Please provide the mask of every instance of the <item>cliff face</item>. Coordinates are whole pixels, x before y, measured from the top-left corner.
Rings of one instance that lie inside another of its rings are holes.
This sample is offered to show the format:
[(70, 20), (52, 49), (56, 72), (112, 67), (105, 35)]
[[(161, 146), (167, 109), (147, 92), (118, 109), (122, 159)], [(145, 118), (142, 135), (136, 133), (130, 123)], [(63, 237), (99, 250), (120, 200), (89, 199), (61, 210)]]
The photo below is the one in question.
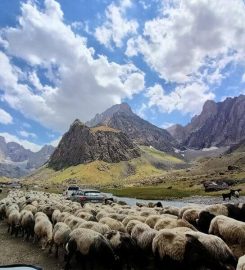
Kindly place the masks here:
[(94, 118), (86, 123), (89, 126), (104, 125), (120, 130), (128, 136), (132, 140), (136, 143), (142, 145), (150, 145), (159, 150), (167, 152), (174, 152), (174, 148), (178, 148), (178, 142), (173, 138), (169, 132), (163, 129), (159, 128), (145, 120), (134, 114), (128, 104), (124, 103), (122, 104), (116, 105), (110, 108), (101, 114), (97, 114)]
[(214, 146), (228, 146), (238, 143), (245, 138), (245, 95), (240, 95), (239, 97), (231, 98), (227, 98), (225, 101), (216, 103), (213, 101), (208, 101), (204, 104), (203, 109), (200, 115), (194, 117), (188, 125), (182, 128), (179, 133), (177, 129), (171, 128), (168, 131), (185, 146), (191, 148), (201, 149), (202, 148)]
[(54, 150), (54, 146), (47, 145), (45, 146), (37, 152), (33, 152), (30, 150), (26, 149), (21, 145), (17, 143), (13, 142), (6, 142), (4, 137), (0, 137), (0, 176), (12, 177), (16, 177), (18, 178), (29, 173), (33, 170), (43, 165), (47, 161)]
[(167, 129), (167, 130), (180, 144), (186, 136), (186, 132), (185, 128), (181, 125), (180, 124), (176, 124), (172, 126), (168, 128)]
[(106, 127), (102, 127), (90, 128), (83, 124), (77, 119), (71, 126), (68, 132), (64, 134), (58, 146), (50, 158), (48, 165), (57, 170), (70, 166), (87, 163), (91, 162), (95, 160), (100, 160), (111, 163), (114, 163), (135, 158), (140, 156), (140, 150), (123, 132)]

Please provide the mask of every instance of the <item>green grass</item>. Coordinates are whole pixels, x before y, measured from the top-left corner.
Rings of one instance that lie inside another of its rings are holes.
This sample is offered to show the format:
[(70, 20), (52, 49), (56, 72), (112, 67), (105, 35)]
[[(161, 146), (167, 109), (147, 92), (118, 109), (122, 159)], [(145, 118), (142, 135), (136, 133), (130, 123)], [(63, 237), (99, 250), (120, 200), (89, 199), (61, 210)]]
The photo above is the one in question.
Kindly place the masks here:
[(164, 152), (158, 150), (152, 147), (144, 146), (140, 146), (141, 150), (146, 154), (148, 154), (152, 156), (150, 157), (154, 157), (162, 161), (176, 163), (186, 163), (183, 160), (168, 154)]
[(76, 166), (72, 166), (62, 170), (56, 171), (50, 168), (44, 167), (30, 176), (26, 177), (27, 183), (32, 183), (34, 182), (49, 186), (54, 185), (66, 185), (72, 179), (79, 184), (92, 186), (127, 185), (137, 182), (148, 177), (152, 177), (162, 175), (166, 173), (166, 168), (168, 168), (184, 162), (176, 157), (173, 157), (165, 153), (149, 147), (145, 146), (141, 147), (142, 153), (141, 157), (133, 159), (129, 161), (122, 161), (118, 163), (108, 163), (101, 161), (96, 161), (86, 164), (81, 164)]
[[(148, 186), (146, 187), (131, 187), (116, 189), (102, 189), (103, 192), (107, 192), (119, 197), (127, 197), (139, 199), (158, 200), (178, 199), (187, 197), (196, 196), (209, 196), (220, 197), (222, 193), (227, 192), (229, 190), (225, 190), (216, 192), (205, 192), (203, 189), (199, 188), (187, 188), (181, 189), (177, 187), (174, 187), (170, 189), (160, 186)], [(240, 195), (245, 195), (245, 191), (241, 191)]]
[(116, 196), (123, 197), (128, 197), (140, 199), (154, 199), (158, 200), (163, 199), (167, 199), (182, 198), (191, 196), (195, 195), (199, 195), (201, 196), (203, 195), (203, 191), (199, 189), (184, 189), (172, 188), (170, 189), (157, 186), (152, 186), (148, 187), (133, 187), (118, 189), (105, 189), (102, 191), (111, 193)]
[[(50, 185), (65, 184), (71, 179), (73, 179), (81, 184), (88, 185), (96, 186), (101, 185), (117, 184), (124, 183), (129, 183), (132, 181), (136, 181), (145, 177), (150, 176), (159, 175), (165, 172), (156, 168), (143, 160), (136, 159), (128, 162), (122, 162), (113, 164), (109, 164), (102, 161), (98, 161), (92, 162), (88, 164), (81, 164), (77, 166), (72, 166), (66, 169), (58, 171), (51, 169), (46, 167), (42, 168), (34, 174), (28, 177), (26, 177), (26, 181), (31, 183), (32, 182), (41, 183), (46, 185)], [(129, 164), (134, 168), (133, 174), (127, 173), (127, 168)]]
[(7, 177), (1, 176), (0, 179), (0, 183), (7, 183), (11, 182), (11, 179)]

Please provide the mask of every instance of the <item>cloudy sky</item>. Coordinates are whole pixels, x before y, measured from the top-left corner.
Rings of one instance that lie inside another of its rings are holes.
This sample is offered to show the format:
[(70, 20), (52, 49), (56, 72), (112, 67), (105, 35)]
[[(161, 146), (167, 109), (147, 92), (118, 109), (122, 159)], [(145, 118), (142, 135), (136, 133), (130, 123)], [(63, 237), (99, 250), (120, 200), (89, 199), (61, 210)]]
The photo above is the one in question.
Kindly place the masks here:
[(114, 104), (126, 101), (138, 115), (160, 127), (167, 127), (174, 123), (186, 124), (193, 115), (200, 113), (203, 103), (208, 99), (221, 101), (228, 97), (236, 96), (245, 92), (245, 0), (239, 0), (113, 0), (10, 0), (0, 0), (0, 134), (8, 141), (16, 141), (33, 150), (37, 150), (43, 145), (49, 143), (54, 144), (67, 129), (72, 121), (76, 118), (86, 121)]

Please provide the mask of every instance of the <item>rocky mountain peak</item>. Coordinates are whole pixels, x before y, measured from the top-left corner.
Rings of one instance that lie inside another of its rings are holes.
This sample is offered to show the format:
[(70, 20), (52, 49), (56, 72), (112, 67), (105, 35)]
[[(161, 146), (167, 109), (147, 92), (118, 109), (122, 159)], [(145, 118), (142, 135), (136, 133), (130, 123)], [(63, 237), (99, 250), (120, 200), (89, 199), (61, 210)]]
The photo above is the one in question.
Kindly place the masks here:
[(133, 113), (131, 107), (127, 104), (129, 103), (120, 103), (122, 104), (115, 105), (115, 109), (117, 109), (119, 111), (129, 113)]
[(90, 128), (80, 122), (76, 121), (76, 125), (72, 124), (68, 132), (65, 133), (56, 149), (50, 159), (48, 165), (57, 170), (70, 166), (81, 164), (85, 164), (97, 160), (101, 160), (106, 162), (113, 163), (132, 159), (140, 156), (140, 150), (123, 132), (117, 131), (103, 127), (99, 128)]
[(150, 145), (154, 147), (159, 150), (169, 152), (174, 152), (174, 148), (178, 148), (178, 142), (173, 138), (169, 132), (156, 126), (141, 118), (132, 111), (130, 107), (127, 103), (123, 103), (115, 105), (108, 109), (104, 112), (95, 116), (92, 120), (86, 122), (86, 125), (90, 127), (94, 127), (98, 125), (102, 126), (107, 126), (112, 128), (124, 132), (132, 140), (138, 144), (143, 145)]
[(39, 167), (43, 165), (47, 161), (54, 150), (54, 147), (50, 145), (46, 145), (37, 152), (33, 152), (30, 150), (25, 148), (21, 145), (15, 142), (6, 142), (5, 138), (0, 136), (0, 176), (15, 177), (20, 177), (26, 174), (30, 173), (30, 171)]
[(185, 135), (185, 130), (183, 126), (179, 124), (174, 124), (176, 125), (171, 126), (168, 128), (167, 129), (168, 132), (179, 142), (181, 142), (182, 139)]
[(116, 114), (120, 114), (121, 113), (129, 115), (133, 115), (133, 113), (131, 107), (126, 103), (120, 103), (122, 104), (118, 104), (114, 105), (105, 111), (100, 114), (96, 114), (94, 118), (87, 122), (86, 123), (87, 126), (92, 127), (96, 126), (97, 125), (107, 125), (107, 124), (112, 117)]
[(230, 97), (221, 102), (216, 102), (209, 100), (205, 102), (202, 112), (197, 116), (193, 117), (190, 123), (177, 132), (171, 132), (174, 137), (181, 142), (181, 144), (187, 147), (199, 149), (203, 148), (207, 148), (213, 146), (228, 146), (238, 143), (245, 138), (245, 95), (241, 95), (233, 98)]
[(80, 126), (85, 126), (85, 124), (78, 119), (75, 119), (73, 123), (72, 122), (71, 127)]
[(211, 100), (208, 100), (204, 103), (202, 113), (203, 114), (213, 115), (217, 113), (217, 103), (216, 105), (215, 101)]

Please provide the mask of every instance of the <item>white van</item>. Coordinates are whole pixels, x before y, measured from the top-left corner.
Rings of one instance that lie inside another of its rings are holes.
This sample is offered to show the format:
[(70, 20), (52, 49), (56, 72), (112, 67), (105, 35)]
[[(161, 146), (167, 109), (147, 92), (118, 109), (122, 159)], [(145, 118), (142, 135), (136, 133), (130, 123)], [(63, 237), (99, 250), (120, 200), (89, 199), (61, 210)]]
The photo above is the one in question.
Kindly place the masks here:
[(80, 188), (78, 186), (72, 185), (74, 186), (69, 186), (65, 192), (64, 191), (64, 195), (66, 198), (70, 198), (72, 195), (73, 194), (79, 191)]

